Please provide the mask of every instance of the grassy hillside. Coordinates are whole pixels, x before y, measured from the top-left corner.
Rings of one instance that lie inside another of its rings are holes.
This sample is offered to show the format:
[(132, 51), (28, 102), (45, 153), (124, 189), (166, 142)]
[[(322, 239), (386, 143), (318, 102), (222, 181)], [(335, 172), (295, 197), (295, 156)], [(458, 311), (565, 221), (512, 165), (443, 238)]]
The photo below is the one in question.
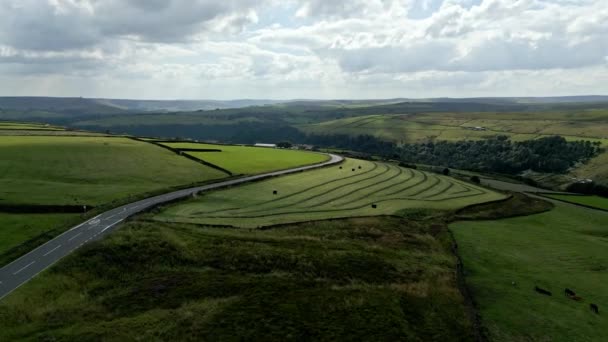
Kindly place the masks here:
[[(608, 110), (587, 110), (587, 111), (532, 113), (434, 113), (385, 115), (381, 114), (329, 121), (313, 124), (297, 126), (307, 132), (322, 134), (347, 134), (354, 135), (369, 134), (389, 140), (412, 143), (430, 140), (463, 140), (468, 139), (475, 140), (499, 134), (509, 136), (513, 140), (527, 140), (549, 135), (558, 135), (602, 139), (608, 139)], [(484, 130), (474, 130), (475, 127), (482, 127)]]
[[(495, 341), (604, 341), (608, 339), (608, 316), (606, 312), (608, 305), (608, 293), (605, 288), (608, 278), (607, 268), (608, 262), (608, 226), (608, 213), (558, 203), (555, 209), (544, 214), (496, 221), (468, 222), (455, 223), (451, 227), (459, 246), (459, 252), (463, 260), (468, 283), (479, 306), (483, 323), (489, 331), (491, 339)], [(574, 290), (583, 300), (578, 302), (564, 296), (565, 287)], [(534, 291), (535, 285), (551, 291), (553, 296), (540, 295)], [(593, 314), (588, 307), (591, 302), (599, 305), (600, 315)]]
[(68, 205), (79, 204), (98, 205), (118, 199), (175, 186), (183, 185), (221, 178), (224, 174), (176, 155), (159, 147), (125, 138), (97, 137), (10, 137), (0, 137), (0, 204), (41, 204)]
[[(60, 233), (71, 225), (78, 224), (80, 214), (56, 214), (57, 206), (70, 206), (79, 209), (82, 205), (111, 207), (113, 201), (123, 201), (152, 192), (222, 178), (227, 176), (221, 172), (192, 161), (157, 146), (125, 138), (84, 136), (80, 137), (48, 135), (42, 136), (29, 136), (9, 135), (0, 137), (0, 265), (7, 263)], [(49, 130), (40, 132), (49, 135)]]
[(26, 214), (4, 213), (0, 212), (0, 267), (3, 264), (2, 255), (6, 253), (20, 245), (24, 242), (35, 238), (45, 232), (64, 227), (66, 223), (75, 222), (81, 217), (77, 214)]
[(608, 199), (603, 197), (595, 196), (586, 196), (568, 195), (550, 194), (544, 195), (544, 196), (555, 199), (572, 203), (584, 205), (601, 209), (608, 210)]
[(293, 150), (254, 147), (246, 146), (216, 145), (192, 143), (163, 143), (162, 145), (177, 149), (202, 149), (221, 150), (221, 152), (183, 152), (185, 153), (228, 170), (234, 174), (256, 174), (265, 172), (292, 168), (305, 165), (320, 163), (326, 161), (329, 157), (323, 154)]
[(404, 209), (420, 208), (444, 210), (458, 208), (472, 204), (504, 198), (501, 194), (447, 177), (398, 167), (392, 164), (348, 159), (342, 165), (325, 168), (249, 184), (225, 190), (202, 194), (200, 198), (171, 207), (157, 215), (156, 220), (226, 225), (242, 227), (254, 227), (282, 223), (344, 217), (394, 214)]
[(261, 231), (229, 230), (194, 225), (136, 221), (128, 223), (105, 239), (83, 248), (21, 288), (0, 302), (0, 340), (15, 341), (64, 340), (68, 341), (101, 340), (189, 341), (228, 340), (300, 341), (304, 340), (445, 341), (473, 341), (473, 333), (455, 277), (456, 260), (449, 250), (450, 243), (445, 227), (392, 218), (367, 218), (293, 225)]

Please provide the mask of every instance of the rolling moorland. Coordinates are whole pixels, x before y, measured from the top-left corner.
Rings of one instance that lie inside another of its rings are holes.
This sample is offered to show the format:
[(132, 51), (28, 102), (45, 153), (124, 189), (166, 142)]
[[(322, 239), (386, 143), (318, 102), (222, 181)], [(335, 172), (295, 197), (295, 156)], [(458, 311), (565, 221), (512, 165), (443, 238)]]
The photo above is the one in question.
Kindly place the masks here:
[[(205, 193), (188, 200), (167, 204), (132, 218), (103, 240), (87, 244), (7, 297), (0, 300), (0, 340), (196, 340), (216, 338), (242, 340), (334, 340), (339, 339), (501, 341), (604, 341), (606, 337), (605, 261), (607, 212), (578, 206), (605, 207), (604, 197), (547, 194), (543, 198), (517, 192), (543, 190), (502, 182), (510, 191), (488, 189), (486, 179), (504, 175), (458, 171), (439, 174), (411, 160), (346, 159), (343, 164)], [(280, 103), (271, 106), (189, 113), (146, 114), (146, 125), (120, 126), (88, 126), (96, 122), (119, 123), (138, 113), (88, 114), (87, 125), (76, 124), (84, 118), (62, 113), (73, 122), (67, 130), (57, 125), (0, 123), (0, 135), (0, 166), (13, 188), (0, 187), (0, 213), (7, 252), (0, 258), (4, 263), (101, 210), (154, 193), (220, 179), (322, 162), (326, 157), (317, 153), (115, 136), (108, 133), (142, 129), (161, 130), (157, 137), (201, 138), (209, 129), (233, 137), (203, 139), (239, 142), (277, 142), (283, 140), (302, 143), (338, 141), (332, 131), (303, 133), (356, 115), (368, 122), (367, 116), (406, 117), (419, 115), (448, 120), (479, 116), (484, 121), (457, 122), (468, 139), (490, 142), (497, 135), (509, 136), (513, 142), (538, 140), (539, 147), (557, 146), (581, 153), (562, 153), (568, 169), (560, 174), (535, 172), (534, 176), (573, 180), (594, 173), (601, 182), (605, 143), (594, 129), (605, 124), (603, 104), (586, 98), (577, 103), (528, 99), (478, 99), (476, 103), (443, 101), (370, 103), (337, 101)], [(600, 143), (598, 152), (570, 142), (544, 145), (556, 134), (565, 135), (567, 142), (584, 137)], [(411, 138), (413, 131), (401, 135), (404, 141), (382, 138), (397, 145), (440, 141), (439, 137)], [(355, 138), (359, 133), (341, 132), (353, 137), (351, 145), (385, 147), (382, 141)], [(533, 136), (515, 131), (551, 125), (556, 132), (548, 130)], [(208, 120), (199, 126), (193, 121), (176, 131), (173, 119)], [(88, 212), (62, 212), (84, 205), (95, 207)], [(564, 296), (564, 288), (575, 290), (579, 300)], [(536, 293), (535, 286), (551, 291), (552, 297)], [(470, 175), (481, 175), (485, 187), (475, 183)], [(592, 302), (601, 308), (598, 316), (588, 308)], [(287, 110), (288, 114), (280, 125), (275, 119)], [(484, 125), (485, 130), (467, 129), (468, 125)], [(387, 125), (402, 129), (391, 117)], [(191, 130), (198, 135), (173, 134)], [(492, 134), (482, 136), (494, 123)], [(96, 128), (99, 134), (82, 130)], [(456, 132), (452, 141), (461, 143)]]

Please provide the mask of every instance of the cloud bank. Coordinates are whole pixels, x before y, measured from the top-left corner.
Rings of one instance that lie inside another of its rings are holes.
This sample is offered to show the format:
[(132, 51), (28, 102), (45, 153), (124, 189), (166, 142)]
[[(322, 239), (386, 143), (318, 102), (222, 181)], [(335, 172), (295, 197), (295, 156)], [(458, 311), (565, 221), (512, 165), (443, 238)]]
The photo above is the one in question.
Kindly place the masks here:
[(0, 95), (33, 95), (148, 98), (369, 98), (392, 97), (560, 95), (608, 93), (608, 7), (603, 0), (354, 0), (348, 1), (292, 0), (5, 0), (0, 3)]

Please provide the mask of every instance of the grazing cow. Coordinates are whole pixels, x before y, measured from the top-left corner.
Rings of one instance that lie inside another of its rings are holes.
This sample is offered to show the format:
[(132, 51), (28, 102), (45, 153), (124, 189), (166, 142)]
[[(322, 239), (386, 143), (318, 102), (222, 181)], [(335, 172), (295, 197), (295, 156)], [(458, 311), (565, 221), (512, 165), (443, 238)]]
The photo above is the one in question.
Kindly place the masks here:
[(353, 172), (356, 171), (354, 167), (352, 170)]
[(535, 291), (539, 293), (545, 295), (550, 296), (553, 294), (550, 291), (540, 288), (537, 286), (535, 286)]
[(598, 305), (591, 303), (590, 306), (591, 312), (592, 310), (595, 314), (599, 314), (599, 309)]
[(342, 165), (341, 167), (340, 165), (339, 169), (343, 169)]
[(565, 291), (565, 296), (569, 297), (576, 296), (576, 293), (570, 289), (566, 288)]
[(360, 166), (358, 166), (358, 169), (362, 169), (362, 167)]
[(372, 208), (376, 209), (377, 207), (377, 205), (376, 204), (372, 204)]
[(278, 193), (277, 189), (276, 191), (275, 189), (273, 192), (274, 195), (277, 195)]

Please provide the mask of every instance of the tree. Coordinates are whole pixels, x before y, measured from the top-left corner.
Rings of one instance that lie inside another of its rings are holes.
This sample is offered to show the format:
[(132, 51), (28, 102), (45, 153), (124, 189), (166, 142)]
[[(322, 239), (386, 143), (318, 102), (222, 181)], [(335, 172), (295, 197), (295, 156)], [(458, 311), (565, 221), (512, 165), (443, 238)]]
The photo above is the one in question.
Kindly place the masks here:
[(443, 175), (448, 176), (450, 175), (450, 171), (449, 168), (444, 168), (442, 172)]
[(291, 148), (293, 146), (291, 142), (286, 141), (282, 141), (282, 142), (277, 143), (277, 147), (282, 148)]
[(476, 184), (480, 184), (481, 182), (480, 178), (477, 176), (475, 175), (470, 177), (470, 181)]

